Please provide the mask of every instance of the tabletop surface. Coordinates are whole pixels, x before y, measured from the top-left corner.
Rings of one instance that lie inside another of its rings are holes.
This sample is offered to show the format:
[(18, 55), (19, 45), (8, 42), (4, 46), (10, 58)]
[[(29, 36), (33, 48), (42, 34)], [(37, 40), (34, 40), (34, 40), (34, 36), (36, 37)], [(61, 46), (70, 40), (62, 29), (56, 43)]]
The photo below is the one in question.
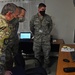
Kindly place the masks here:
[[(68, 46), (75, 49), (75, 44), (61, 44), (60, 46), (59, 53), (57, 66), (56, 75), (75, 75), (75, 72), (73, 72), (67, 73), (63, 71), (63, 68), (68, 67), (75, 67), (75, 62), (72, 61), (71, 57), (70, 52), (61, 52), (61, 48), (64, 46)], [(67, 59), (71, 61), (69, 62), (64, 62), (63, 59)]]

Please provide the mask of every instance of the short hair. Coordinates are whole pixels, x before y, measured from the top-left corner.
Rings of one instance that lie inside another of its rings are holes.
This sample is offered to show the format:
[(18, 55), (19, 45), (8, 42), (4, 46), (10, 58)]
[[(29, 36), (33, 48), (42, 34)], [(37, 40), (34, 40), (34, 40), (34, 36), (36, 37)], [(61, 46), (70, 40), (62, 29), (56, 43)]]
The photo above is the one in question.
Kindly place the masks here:
[(19, 9), (22, 9), (26, 11), (26, 9), (22, 7), (18, 6)]
[(38, 7), (38, 8), (42, 7), (46, 7), (47, 6), (43, 3), (40, 3)]
[(10, 10), (13, 14), (16, 10), (16, 8), (19, 8), (13, 3), (8, 3), (5, 5), (4, 6), (1, 12), (2, 15), (6, 15), (6, 12), (7, 14)]

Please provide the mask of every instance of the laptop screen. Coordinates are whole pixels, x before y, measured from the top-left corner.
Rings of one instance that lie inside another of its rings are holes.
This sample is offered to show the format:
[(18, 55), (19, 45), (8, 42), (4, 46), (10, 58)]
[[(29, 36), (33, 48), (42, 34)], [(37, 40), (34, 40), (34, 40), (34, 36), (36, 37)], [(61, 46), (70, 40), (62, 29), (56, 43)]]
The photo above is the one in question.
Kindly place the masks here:
[(20, 39), (31, 39), (31, 32), (21, 32), (20, 35)]

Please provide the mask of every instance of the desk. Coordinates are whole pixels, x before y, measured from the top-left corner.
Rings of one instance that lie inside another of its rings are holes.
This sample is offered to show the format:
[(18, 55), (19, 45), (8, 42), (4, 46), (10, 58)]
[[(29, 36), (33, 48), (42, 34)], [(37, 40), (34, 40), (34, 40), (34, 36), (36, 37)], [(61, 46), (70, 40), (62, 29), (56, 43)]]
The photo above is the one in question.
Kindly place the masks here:
[(58, 40), (54, 40), (53, 39), (52, 44), (64, 44), (64, 43), (63, 39), (56, 39)]
[[(66, 74), (63, 70), (63, 68), (68, 67), (74, 67), (75, 66), (75, 62), (72, 62), (72, 60), (69, 52), (61, 52), (61, 48), (64, 46), (69, 46), (73, 48), (75, 48), (75, 45), (73, 44), (62, 44), (60, 45), (59, 54), (57, 67), (56, 75), (75, 75), (75, 72), (67, 73)], [(69, 63), (63, 61), (64, 58), (71, 60), (70, 61)]]

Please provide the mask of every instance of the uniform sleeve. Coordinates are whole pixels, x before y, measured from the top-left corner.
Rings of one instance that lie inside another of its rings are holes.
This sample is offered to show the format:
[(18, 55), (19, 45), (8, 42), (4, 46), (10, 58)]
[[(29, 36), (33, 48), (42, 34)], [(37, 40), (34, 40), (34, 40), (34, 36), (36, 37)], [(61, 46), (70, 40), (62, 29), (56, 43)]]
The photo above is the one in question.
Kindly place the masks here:
[(0, 47), (3, 48), (4, 48), (4, 40), (8, 38), (9, 38), (11, 32), (8, 26), (8, 25), (5, 20), (0, 19)]
[(30, 21), (30, 29), (33, 35), (34, 35), (34, 17), (32, 17), (32, 19)]
[[(9, 38), (11, 32), (8, 26), (8, 25), (4, 19), (0, 18), (0, 75), (5, 75), (3, 74), (6, 68), (5, 61), (6, 63), (6, 57), (7, 59), (6, 54), (7, 53), (3, 50), (5, 50), (7, 45), (4, 44), (4, 40), (8, 38)], [(8, 55), (9, 55), (9, 54), (8, 53)]]
[(50, 34), (53, 28), (53, 23), (51, 17), (49, 19), (49, 32)]

